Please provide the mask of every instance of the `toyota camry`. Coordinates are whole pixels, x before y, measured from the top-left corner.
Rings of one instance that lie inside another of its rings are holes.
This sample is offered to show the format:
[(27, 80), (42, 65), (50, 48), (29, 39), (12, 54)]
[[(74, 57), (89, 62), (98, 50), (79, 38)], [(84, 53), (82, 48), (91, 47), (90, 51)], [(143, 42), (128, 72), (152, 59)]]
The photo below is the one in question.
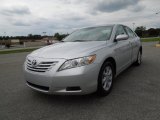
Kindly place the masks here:
[(142, 46), (139, 38), (134, 31), (132, 31), (129, 27), (119, 24), (115, 24), (113, 25), (109, 25), (90, 27), (79, 29), (75, 31), (58, 43), (53, 44), (39, 49), (34, 51), (27, 56), (24, 65), (24, 71), (25, 79), (27, 86), (33, 89), (44, 93), (53, 94), (78, 95), (87, 94), (95, 92), (102, 96), (107, 95), (111, 91), (113, 84), (113, 80), (124, 70), (128, 67), (133, 64), (140, 65), (142, 60)]

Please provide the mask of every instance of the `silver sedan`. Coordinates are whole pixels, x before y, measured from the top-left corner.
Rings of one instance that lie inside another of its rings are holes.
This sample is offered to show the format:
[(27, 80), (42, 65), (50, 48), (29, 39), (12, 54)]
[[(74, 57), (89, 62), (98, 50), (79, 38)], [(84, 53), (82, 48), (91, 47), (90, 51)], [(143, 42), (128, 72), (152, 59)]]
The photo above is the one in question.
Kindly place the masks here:
[(122, 25), (118, 24), (114, 25), (108, 25), (92, 27), (85, 28), (79, 29), (75, 31), (60, 42), (55, 44), (44, 47), (37, 50), (28, 55), (24, 64), (24, 72), (26, 83), (29, 87), (33, 89), (44, 93), (53, 94), (63, 94), (74, 95), (87, 94), (95, 92), (102, 96), (107, 95), (111, 91), (113, 84), (114, 78), (133, 63), (137, 65), (141, 65), (142, 52), (142, 48), (141, 44), (140, 39), (129, 27)]

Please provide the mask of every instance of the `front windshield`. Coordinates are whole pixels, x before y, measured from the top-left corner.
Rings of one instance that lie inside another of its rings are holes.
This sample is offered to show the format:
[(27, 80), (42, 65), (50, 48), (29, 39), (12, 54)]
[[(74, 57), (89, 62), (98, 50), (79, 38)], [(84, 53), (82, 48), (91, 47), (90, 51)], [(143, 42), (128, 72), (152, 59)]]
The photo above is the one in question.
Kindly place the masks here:
[(101, 26), (99, 27), (93, 27), (81, 29), (74, 32), (67, 37), (62, 41), (66, 42), (78, 42), (93, 41), (105, 41), (110, 39), (111, 34), (113, 26)]

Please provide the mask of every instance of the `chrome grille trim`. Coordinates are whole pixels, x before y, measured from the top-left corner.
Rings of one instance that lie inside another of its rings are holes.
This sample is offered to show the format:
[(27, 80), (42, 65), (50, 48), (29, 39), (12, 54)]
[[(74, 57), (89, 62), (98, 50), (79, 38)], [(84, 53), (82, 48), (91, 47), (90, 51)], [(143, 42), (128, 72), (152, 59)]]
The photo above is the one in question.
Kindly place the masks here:
[(57, 61), (43, 61), (39, 63), (35, 66), (32, 65), (32, 61), (29, 59), (27, 59), (26, 66), (27, 69), (31, 71), (38, 72), (46, 72), (47, 71), (53, 66), (57, 63), (59, 62)]

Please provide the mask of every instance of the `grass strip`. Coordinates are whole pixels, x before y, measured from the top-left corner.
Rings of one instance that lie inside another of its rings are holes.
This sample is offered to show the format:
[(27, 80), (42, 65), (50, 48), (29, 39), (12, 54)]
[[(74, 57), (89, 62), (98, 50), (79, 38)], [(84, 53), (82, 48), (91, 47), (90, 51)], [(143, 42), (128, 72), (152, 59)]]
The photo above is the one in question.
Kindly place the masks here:
[(160, 41), (160, 37), (158, 38), (141, 38), (141, 41), (144, 42), (153, 42)]
[(33, 51), (39, 48), (29, 48), (27, 49), (26, 47), (25, 49), (21, 49), (11, 50), (6, 50), (0, 51), (0, 54), (9, 54), (16, 53), (29, 52)]

